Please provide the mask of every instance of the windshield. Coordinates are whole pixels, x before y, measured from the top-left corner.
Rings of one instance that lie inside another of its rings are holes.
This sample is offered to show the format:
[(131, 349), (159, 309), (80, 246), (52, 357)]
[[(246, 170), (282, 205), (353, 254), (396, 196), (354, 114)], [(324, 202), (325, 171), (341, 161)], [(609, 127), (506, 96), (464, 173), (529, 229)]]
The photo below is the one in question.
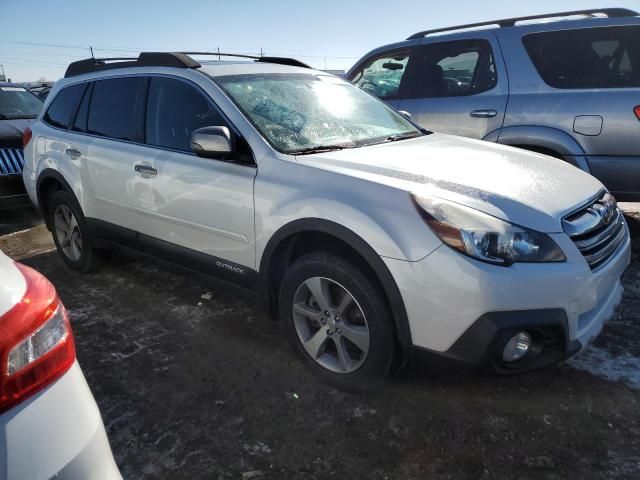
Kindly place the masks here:
[(274, 148), (283, 153), (299, 153), (306, 150), (356, 147), (370, 144), (422, 135), (419, 129), (381, 101), (362, 91), (351, 84), (333, 76), (306, 74), (247, 74), (213, 78), (233, 100)]
[(42, 108), (43, 102), (37, 97), (24, 88), (12, 86), (0, 86), (0, 119), (36, 118)]

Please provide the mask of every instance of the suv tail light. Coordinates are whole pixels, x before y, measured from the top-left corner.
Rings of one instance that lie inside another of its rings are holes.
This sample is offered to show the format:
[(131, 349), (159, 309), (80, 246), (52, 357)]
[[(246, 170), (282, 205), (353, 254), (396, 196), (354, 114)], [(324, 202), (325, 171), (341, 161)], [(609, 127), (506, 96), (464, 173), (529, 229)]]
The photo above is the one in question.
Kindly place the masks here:
[(634, 112), (637, 118), (640, 120), (640, 105), (634, 107)]
[(32, 130), (28, 126), (24, 131), (22, 136), (23, 148), (26, 148), (32, 137)]
[(26, 293), (20, 302), (0, 318), (0, 414), (51, 384), (71, 368), (76, 358), (74, 341), (67, 313), (54, 288), (48, 280), (30, 268), (20, 264), (16, 264), (25, 278), (27, 285)]

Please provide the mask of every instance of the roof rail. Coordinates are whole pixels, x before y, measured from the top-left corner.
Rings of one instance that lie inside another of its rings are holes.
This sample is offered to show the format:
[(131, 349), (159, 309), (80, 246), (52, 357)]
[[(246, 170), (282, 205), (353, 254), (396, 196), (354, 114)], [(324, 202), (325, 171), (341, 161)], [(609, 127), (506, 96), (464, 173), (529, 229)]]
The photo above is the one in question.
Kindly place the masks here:
[(464, 25), (422, 31), (414, 34), (407, 38), (407, 40), (422, 38), (428, 35), (443, 32), (463, 30), (472, 28), (489, 26), (510, 27), (515, 26), (516, 23), (528, 20), (536, 20), (541, 19), (582, 15), (594, 16), (598, 14), (603, 14), (610, 18), (631, 17), (640, 16), (638, 12), (629, 9), (619, 8), (604, 8), (598, 9), (585, 10), (562, 12), (539, 15), (496, 20)]
[(141, 52), (138, 57), (90, 58), (74, 62), (69, 65), (65, 73), (65, 78), (87, 73), (120, 68), (146, 66), (159, 66), (183, 68), (197, 68), (201, 66), (200, 64), (188, 56), (180, 53), (164, 52)]
[(262, 56), (243, 54), (239, 54), (216, 52), (180, 52), (181, 54), (188, 55), (227, 57), (232, 57), (252, 59), (258, 62), (278, 64), (307, 68), (311, 68), (310, 66), (296, 59), (285, 57)]
[(65, 78), (93, 72), (121, 68), (147, 66), (155, 66), (185, 68), (197, 68), (202, 67), (200, 63), (193, 59), (190, 55), (197, 55), (218, 56), (248, 58), (259, 62), (280, 64), (308, 68), (312, 68), (305, 64), (295, 59), (282, 57), (260, 56), (256, 56), (240, 54), (205, 52), (141, 52), (138, 57), (90, 58), (70, 63), (65, 73)]

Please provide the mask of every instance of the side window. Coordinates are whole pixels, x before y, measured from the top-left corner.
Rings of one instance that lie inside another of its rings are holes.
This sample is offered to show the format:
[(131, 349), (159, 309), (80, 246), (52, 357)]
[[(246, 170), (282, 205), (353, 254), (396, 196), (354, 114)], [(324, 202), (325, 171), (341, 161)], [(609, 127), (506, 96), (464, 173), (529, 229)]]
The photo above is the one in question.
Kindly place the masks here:
[(408, 98), (423, 98), (473, 95), (487, 91), (495, 87), (497, 83), (497, 77), (494, 59), (490, 43), (485, 40), (465, 40), (460, 41), (429, 44), (418, 48), (407, 70), (407, 78), (403, 85), (401, 96)]
[(351, 80), (351, 81), (364, 90), (382, 99), (397, 99), (400, 88), (410, 57), (410, 51), (404, 51), (402, 52), (389, 53), (371, 60), (366, 63)]
[(524, 36), (523, 42), (528, 53), (542, 79), (550, 86), (561, 89), (601, 88), (640, 88), (640, 26), (619, 26), (534, 33)]
[(169, 78), (153, 77), (150, 83), (147, 108), (146, 129), (146, 143), (152, 145), (191, 152), (190, 141), (192, 132), (199, 128), (207, 126), (226, 126), (225, 121), (207, 97), (193, 86), (183, 81)]
[(50, 125), (56, 127), (65, 129), (69, 127), (77, 108), (86, 85), (82, 83), (63, 88), (54, 99), (44, 115), (43, 120)]
[(90, 84), (85, 90), (72, 127), (72, 130), (82, 132), (86, 132), (87, 128), (88, 115), (89, 109), (89, 103), (91, 99), (92, 84)]
[(127, 77), (102, 80), (96, 81), (93, 86), (87, 124), (87, 132), (94, 134), (112, 138), (139, 142), (143, 141), (144, 99), (146, 84), (146, 79), (139, 77)]

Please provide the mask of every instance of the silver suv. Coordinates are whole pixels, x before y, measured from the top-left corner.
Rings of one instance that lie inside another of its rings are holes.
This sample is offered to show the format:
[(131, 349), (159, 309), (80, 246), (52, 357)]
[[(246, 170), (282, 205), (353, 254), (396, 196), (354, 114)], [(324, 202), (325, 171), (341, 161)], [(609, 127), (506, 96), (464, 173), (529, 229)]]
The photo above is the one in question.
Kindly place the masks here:
[(386, 101), (397, 109), (409, 112), (418, 124), (431, 130), (491, 141), (523, 148), (563, 159), (600, 179), (619, 200), (640, 200), (640, 20), (638, 13), (623, 9), (601, 9), (592, 11), (566, 12), (536, 17), (502, 20), (415, 33), (405, 41), (378, 48), (369, 53), (347, 73), (347, 78), (365, 90)]
[(622, 296), (620, 278), (631, 257), (628, 229), (614, 199), (597, 179), (569, 165), (546, 156), (485, 142), (423, 131), (381, 101), (341, 79), (282, 59), (259, 58), (255, 61), (200, 63), (185, 54), (143, 53), (137, 60), (109, 63), (91, 59), (70, 65), (65, 79), (55, 85), (41, 115), (26, 133), (24, 178), (27, 191), (44, 216), (62, 258), (71, 269), (86, 272), (97, 267), (105, 249), (116, 247), (154, 257), (194, 274), (214, 276), (254, 291), (283, 323), (294, 349), (315, 372), (342, 388), (372, 386), (406, 358), (439, 358), (468, 369), (487, 368), (508, 374), (550, 365), (583, 349), (597, 335)]

